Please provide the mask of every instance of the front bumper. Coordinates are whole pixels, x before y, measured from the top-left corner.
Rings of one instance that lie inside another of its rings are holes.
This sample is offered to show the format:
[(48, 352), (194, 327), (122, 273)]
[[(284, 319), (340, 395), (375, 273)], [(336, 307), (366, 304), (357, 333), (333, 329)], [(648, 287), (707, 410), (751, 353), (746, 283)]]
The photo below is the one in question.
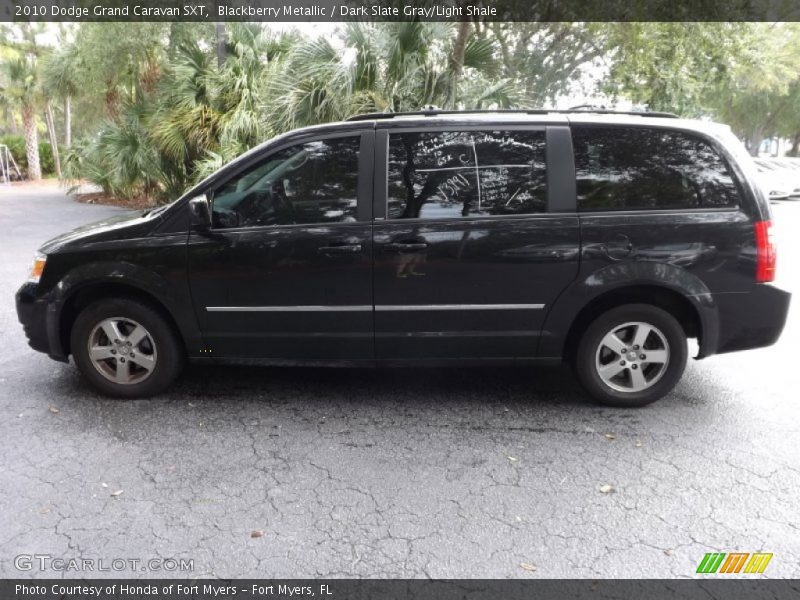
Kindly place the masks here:
[(752, 289), (746, 293), (722, 294), (714, 296), (718, 308), (719, 324), (719, 335), (716, 354), (764, 347), (774, 344), (781, 335), (786, 321), (791, 300), (791, 294), (771, 284), (754, 284)]
[(58, 324), (58, 307), (47, 299), (39, 298), (37, 294), (37, 283), (25, 282), (18, 291), (16, 295), (16, 307), (18, 318), (23, 327), (29, 344), (33, 349), (47, 354), (52, 358), (63, 362), (67, 362), (67, 356), (64, 351)]

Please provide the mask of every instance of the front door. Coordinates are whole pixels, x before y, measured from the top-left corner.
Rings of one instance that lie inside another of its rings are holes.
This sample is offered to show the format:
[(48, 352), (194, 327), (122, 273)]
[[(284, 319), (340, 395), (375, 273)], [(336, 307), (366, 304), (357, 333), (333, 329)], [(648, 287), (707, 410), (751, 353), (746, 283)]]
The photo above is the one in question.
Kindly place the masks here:
[(189, 279), (196, 312), (207, 348), (202, 353), (214, 357), (320, 360), (330, 361), (373, 358), (370, 196), (372, 153), (372, 132), (342, 136), (315, 138), (277, 148), (227, 178), (211, 192), (213, 226), (209, 232), (192, 232), (188, 246)]
[(385, 211), (385, 220), (376, 220), (374, 232), (374, 275), (376, 356), (383, 359), (514, 358), (535, 357), (545, 314), (560, 293), (577, 274), (579, 257), (579, 230), (576, 215), (552, 213), (549, 198), (558, 191), (548, 184), (545, 127), (505, 128), (380, 132), (376, 140), (376, 170), (388, 163), (385, 175), (386, 204), (375, 209)]

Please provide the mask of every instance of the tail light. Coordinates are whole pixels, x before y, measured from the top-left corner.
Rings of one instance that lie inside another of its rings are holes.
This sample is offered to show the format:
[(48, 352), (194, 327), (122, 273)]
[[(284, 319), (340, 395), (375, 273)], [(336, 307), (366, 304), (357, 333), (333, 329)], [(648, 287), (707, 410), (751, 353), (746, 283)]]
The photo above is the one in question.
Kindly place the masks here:
[(755, 223), (755, 235), (757, 255), (756, 260), (756, 283), (764, 283), (774, 281), (776, 264), (776, 248), (773, 237), (771, 221), (767, 220), (765, 221), (759, 221)]

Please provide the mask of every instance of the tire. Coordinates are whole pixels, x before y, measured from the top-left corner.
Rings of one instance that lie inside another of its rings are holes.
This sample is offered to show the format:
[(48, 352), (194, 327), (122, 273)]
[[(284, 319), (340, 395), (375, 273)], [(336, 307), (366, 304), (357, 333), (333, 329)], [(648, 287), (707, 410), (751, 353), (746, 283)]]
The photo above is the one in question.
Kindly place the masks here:
[(617, 407), (640, 407), (656, 401), (671, 391), (679, 381), (685, 369), (688, 353), (686, 335), (681, 325), (671, 314), (660, 308), (646, 304), (630, 304), (614, 308), (597, 317), (586, 330), (578, 345), (574, 365), (578, 379), (587, 392), (600, 404)]
[(72, 328), (70, 338), (72, 354), (77, 367), (96, 389), (106, 395), (121, 398), (142, 398), (152, 396), (162, 391), (173, 382), (180, 372), (184, 361), (184, 352), (177, 336), (172, 327), (160, 313), (146, 304), (126, 298), (111, 298), (97, 301), (88, 306), (79, 313)]

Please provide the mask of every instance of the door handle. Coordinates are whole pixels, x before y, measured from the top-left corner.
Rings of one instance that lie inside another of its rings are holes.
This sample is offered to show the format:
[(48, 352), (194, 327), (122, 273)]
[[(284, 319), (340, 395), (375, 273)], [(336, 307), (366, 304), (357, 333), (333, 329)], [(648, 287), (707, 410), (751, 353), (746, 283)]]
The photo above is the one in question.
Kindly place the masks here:
[(362, 244), (344, 244), (340, 245), (324, 246), (318, 248), (318, 253), (321, 254), (331, 255), (352, 254), (361, 252), (362, 248)]
[(421, 251), (427, 249), (428, 244), (424, 242), (392, 242), (384, 245), (383, 247), (385, 251), (404, 253), (405, 252), (412, 252)]

